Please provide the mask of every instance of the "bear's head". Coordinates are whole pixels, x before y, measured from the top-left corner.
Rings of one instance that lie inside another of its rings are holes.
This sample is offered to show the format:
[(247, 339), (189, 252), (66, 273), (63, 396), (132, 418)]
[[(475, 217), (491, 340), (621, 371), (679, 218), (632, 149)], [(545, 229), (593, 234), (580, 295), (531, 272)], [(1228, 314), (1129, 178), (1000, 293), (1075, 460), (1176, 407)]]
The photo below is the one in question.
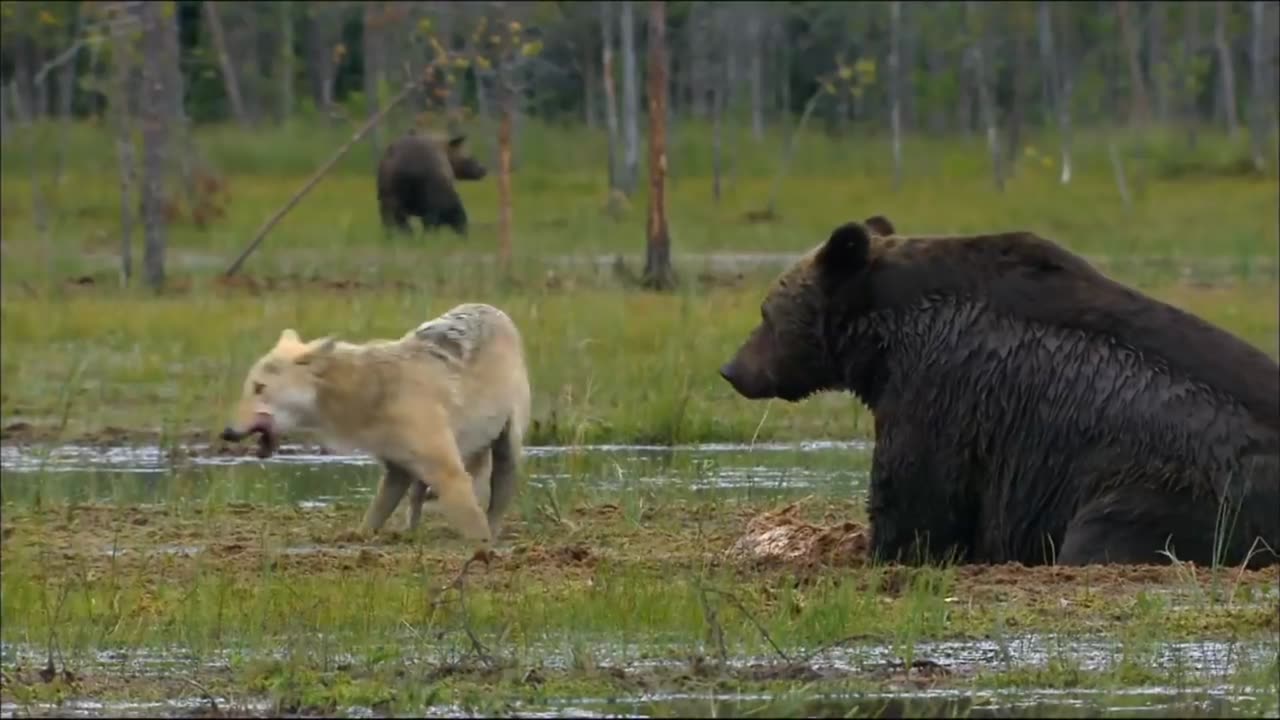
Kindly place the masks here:
[(730, 361), (721, 367), (720, 374), (740, 394), (749, 399), (778, 398), (794, 402), (821, 391), (848, 386), (847, 368), (851, 358), (837, 356), (835, 349), (850, 320), (871, 310), (872, 235), (887, 236), (895, 234), (892, 223), (882, 216), (874, 216), (863, 223), (851, 222), (836, 228), (825, 243), (805, 255), (777, 278), (761, 305), (761, 321)]
[(480, 180), (486, 177), (488, 171), (481, 163), (468, 153), (464, 145), (467, 137), (461, 133), (449, 138), (446, 145), (446, 152), (455, 180)]

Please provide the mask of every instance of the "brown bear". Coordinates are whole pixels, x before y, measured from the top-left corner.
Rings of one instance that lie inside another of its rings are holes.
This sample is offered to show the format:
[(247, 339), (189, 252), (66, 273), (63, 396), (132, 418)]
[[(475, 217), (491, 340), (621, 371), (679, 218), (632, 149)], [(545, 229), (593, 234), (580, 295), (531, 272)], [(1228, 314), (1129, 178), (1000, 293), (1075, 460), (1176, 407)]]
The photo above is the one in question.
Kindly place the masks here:
[(409, 232), (408, 217), (415, 216), (420, 218), (425, 232), (441, 226), (451, 226), (457, 234), (465, 237), (467, 233), (467, 216), (460, 197), (454, 185), (455, 180), (481, 180), (488, 172), (478, 161), (464, 152), (465, 135), (455, 135), (447, 139), (430, 135), (421, 135), (412, 130), (387, 146), (380, 161), (377, 174), (377, 196), (384, 230), (396, 229)]
[(1160, 564), (1175, 558), (1200, 564), (1272, 564), (1280, 551), (1280, 366), (1265, 353), (1209, 323), (1107, 278), (1076, 254), (1029, 232), (947, 237), (898, 237), (887, 218), (845, 224), (778, 278), (762, 304), (762, 321), (720, 373), (743, 397), (798, 401), (815, 392), (837, 389), (853, 392), (873, 413), (876, 437), (868, 503), (873, 555), (881, 561), (1057, 564)]

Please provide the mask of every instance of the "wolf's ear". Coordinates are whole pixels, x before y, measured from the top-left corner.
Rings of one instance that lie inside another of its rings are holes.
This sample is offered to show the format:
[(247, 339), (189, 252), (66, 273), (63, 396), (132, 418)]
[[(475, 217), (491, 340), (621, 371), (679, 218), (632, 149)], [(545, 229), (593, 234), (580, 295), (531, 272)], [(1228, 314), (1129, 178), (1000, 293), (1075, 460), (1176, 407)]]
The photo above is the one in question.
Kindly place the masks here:
[(307, 349), (294, 360), (296, 364), (305, 366), (314, 365), (330, 356), (337, 343), (336, 339), (332, 337), (327, 337), (319, 340), (313, 341)]
[(295, 330), (291, 328), (283, 330), (278, 340), (278, 344), (301, 344), (301, 339)]

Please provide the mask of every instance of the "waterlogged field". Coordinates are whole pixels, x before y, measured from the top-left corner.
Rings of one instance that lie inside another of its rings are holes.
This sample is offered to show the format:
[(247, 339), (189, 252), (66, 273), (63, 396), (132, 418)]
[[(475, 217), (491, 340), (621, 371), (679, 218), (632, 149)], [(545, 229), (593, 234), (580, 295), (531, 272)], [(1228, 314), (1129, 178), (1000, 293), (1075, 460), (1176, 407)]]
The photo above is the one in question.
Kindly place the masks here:
[(858, 442), (735, 446), (530, 448), (527, 484), (497, 560), (455, 582), (467, 549), (437, 520), (412, 537), (395, 532), (370, 541), (353, 534), (379, 471), (366, 458), (311, 454), (297, 447), (269, 462), (214, 455), (178, 458), (157, 448), (4, 450), (3, 631), (4, 713), (97, 713), (146, 715), (220, 711), (255, 713), (467, 713), (679, 716), (685, 713), (1069, 715), (1107, 710), (1220, 715), (1275, 714), (1277, 701), (1278, 573), (1202, 568), (891, 568), (866, 566), (862, 507), (871, 447)]
[[(507, 274), (495, 272), (494, 183), (464, 186), (472, 234), (383, 241), (376, 222), (370, 153), (363, 143), (278, 226), (235, 278), (217, 275), (348, 131), (299, 127), (245, 134), (223, 128), (198, 129), (200, 144), (231, 185), (226, 215), (202, 230), (179, 218), (169, 230), (169, 288), (161, 295), (118, 286), (118, 195), (111, 147), (94, 128), (34, 128), (0, 153), (0, 526), (0, 715), (576, 715), (1034, 716), (1125, 715), (1275, 716), (1280, 710), (1280, 572), (1198, 567), (898, 567), (867, 564), (865, 500), (873, 433), (872, 417), (845, 394), (820, 395), (801, 404), (744, 402), (715, 374), (758, 320), (760, 299), (773, 274), (843, 221), (884, 213), (908, 234), (1031, 229), (1086, 255), (1108, 273), (1280, 356), (1277, 179), (1241, 173), (1242, 143), (1205, 137), (1194, 152), (1165, 137), (1120, 138), (1133, 204), (1121, 204), (1104, 146), (1082, 131), (1073, 184), (1061, 187), (1051, 161), (1029, 146), (1002, 195), (991, 189), (981, 141), (910, 140), (904, 189), (891, 193), (888, 149), (881, 139), (804, 137), (771, 224), (743, 219), (765, 204), (781, 137), (759, 144), (732, 132), (724, 197), (713, 204), (706, 128), (681, 124), (672, 139), (669, 207), (680, 290), (664, 296), (637, 291), (632, 281), (643, 246), (644, 190), (617, 214), (606, 213), (600, 136), (528, 123), (517, 156), (515, 258)], [(355, 532), (379, 475), (370, 458), (335, 455), (299, 436), (268, 462), (217, 440), (247, 367), (288, 326), (309, 337), (390, 338), (461, 301), (499, 304), (523, 330), (534, 394), (525, 483), (494, 562), (461, 572), (469, 548), (434, 517), (413, 535), (400, 532), (404, 509), (376, 539)], [(47, 152), (56, 139), (64, 150), (61, 182), (53, 181)], [(36, 197), (50, 209), (38, 227)]]

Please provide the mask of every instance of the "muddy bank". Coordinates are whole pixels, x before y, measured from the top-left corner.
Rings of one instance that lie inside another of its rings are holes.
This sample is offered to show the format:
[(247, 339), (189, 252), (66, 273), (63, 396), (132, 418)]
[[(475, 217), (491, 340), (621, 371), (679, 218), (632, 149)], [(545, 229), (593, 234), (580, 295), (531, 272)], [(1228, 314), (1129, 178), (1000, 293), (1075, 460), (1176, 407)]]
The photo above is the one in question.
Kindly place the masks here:
[[(265, 571), (297, 576), (322, 576), (369, 572), (399, 574), (456, 572), (465, 554), (462, 541), (433, 516), (413, 535), (393, 528), (371, 536), (356, 531), (363, 506), (280, 507), (231, 502), (218, 507), (76, 505), (36, 510), (7, 510), (1, 542), (4, 552), (41, 558), (38, 571), (54, 579), (67, 572), (143, 574), (160, 560), (164, 574), (179, 578), (210, 571), (250, 578)], [(473, 576), (478, 586), (499, 588), (537, 575), (543, 581), (589, 582), (600, 566), (627, 566), (659, 576), (701, 568), (725, 568), (743, 578), (774, 579), (802, 586), (843, 570), (868, 568), (866, 526), (839, 518), (855, 514), (855, 503), (831, 504), (806, 514), (798, 504), (762, 511), (756, 507), (711, 508), (682, 502), (649, 509), (631, 517), (615, 503), (583, 504), (563, 512), (562, 532), (553, 534), (515, 517), (508, 523), (495, 558)], [(1187, 592), (1218, 587), (1258, 587), (1276, 603), (1280, 566), (1251, 571), (1162, 565), (1067, 567), (1008, 564), (953, 567), (956, 597), (976, 601), (1045, 601), (1061, 610), (1071, 591), (1086, 591), (1090, 598), (1126, 596), (1163, 587)], [(867, 589), (892, 596), (905, 591), (918, 570), (892, 565), (845, 577), (850, 582), (875, 584)], [(387, 527), (403, 528), (403, 506)], [(1280, 619), (1273, 617), (1270, 624), (1280, 630)]]

